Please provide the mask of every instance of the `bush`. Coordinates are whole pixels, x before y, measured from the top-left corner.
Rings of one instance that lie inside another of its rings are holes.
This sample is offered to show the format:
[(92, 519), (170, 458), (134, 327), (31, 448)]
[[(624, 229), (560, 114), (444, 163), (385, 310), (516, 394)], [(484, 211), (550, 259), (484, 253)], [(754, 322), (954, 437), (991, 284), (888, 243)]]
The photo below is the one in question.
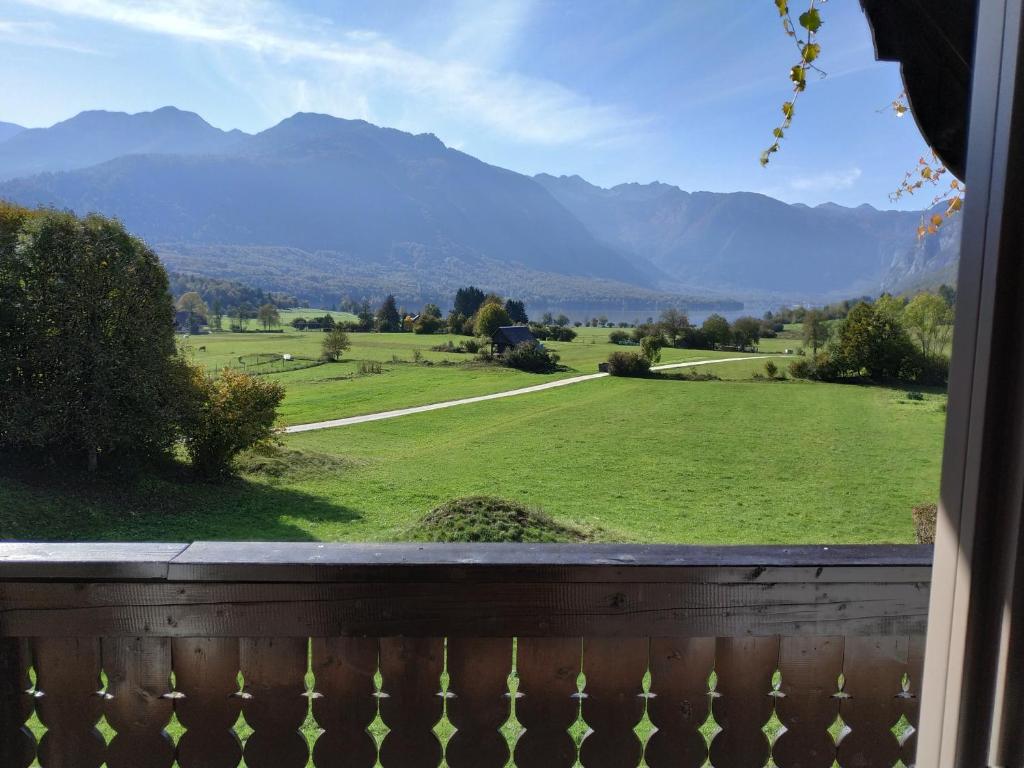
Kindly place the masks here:
[(914, 401), (924, 401), (924, 396), (922, 392), (916, 391), (908, 391), (906, 394), (906, 399)]
[(655, 335), (642, 337), (640, 344), (642, 356), (646, 359), (649, 364), (657, 364), (661, 359), (661, 352), (663, 344), (663, 338), (659, 335)]
[(918, 544), (930, 544), (934, 543), (937, 524), (937, 504), (925, 504), (913, 507), (912, 511), (912, 515), (915, 531), (915, 537)]
[(229, 474), (233, 458), (242, 451), (268, 441), (272, 435), (277, 409), (284, 397), (284, 387), (279, 383), (225, 368), (217, 379), (210, 379), (202, 368), (192, 366), (189, 372), (188, 400), (185, 406), (182, 421), (185, 446), (197, 474), (207, 478), (214, 478)]
[(816, 371), (813, 362), (805, 358), (801, 358), (791, 362), (789, 366), (789, 374), (795, 378), (802, 379), (810, 379), (815, 378)]
[(501, 359), (505, 365), (523, 371), (537, 373), (550, 373), (557, 369), (559, 359), (558, 355), (545, 349), (542, 345), (535, 341), (525, 341), (504, 352)]
[(617, 351), (610, 355), (607, 362), (608, 372), (613, 376), (639, 377), (648, 375), (650, 370), (650, 362), (643, 356), (633, 352)]
[(947, 385), (949, 372), (949, 359), (942, 355), (925, 355), (916, 349), (913, 354), (909, 355), (904, 361), (900, 371), (900, 379), (923, 385), (938, 386)]
[(413, 327), (413, 332), (417, 334), (434, 334), (439, 332), (444, 325), (443, 321), (438, 317), (423, 313)]
[(531, 509), (518, 502), (488, 496), (474, 496), (452, 500), (439, 506), (420, 519), (411, 531), (411, 539), (444, 542), (507, 542), (526, 543), (581, 542), (592, 539), (591, 532), (556, 522), (541, 510)]
[(462, 342), (460, 345), (466, 353), (472, 354), (476, 354), (486, 347), (485, 343), (475, 338), (469, 338)]
[(383, 373), (382, 364), (378, 361), (361, 360), (359, 364), (357, 370), (360, 375), (368, 375), (379, 374)]
[(769, 378), (775, 378), (778, 373), (778, 368), (774, 361), (768, 360), (765, 364), (764, 368), (766, 373)]
[(609, 335), (609, 341), (610, 343), (619, 345), (630, 341), (631, 337), (630, 332), (623, 330), (614, 330)]

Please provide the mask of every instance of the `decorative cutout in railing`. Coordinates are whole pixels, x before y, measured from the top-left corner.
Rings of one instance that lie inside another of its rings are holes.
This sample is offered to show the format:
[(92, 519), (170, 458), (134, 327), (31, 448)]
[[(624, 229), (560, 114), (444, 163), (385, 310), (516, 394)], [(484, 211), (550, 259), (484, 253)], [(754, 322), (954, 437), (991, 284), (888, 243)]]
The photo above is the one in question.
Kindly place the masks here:
[[(163, 574), (154, 559), (122, 563), (115, 556), (79, 562), (80, 578), (64, 553), (50, 553), (56, 578), (46, 578), (44, 561), (0, 544), (0, 765), (91, 768), (231, 768), (244, 759), (249, 768), (360, 767), (493, 767), (546, 768), (638, 766), (683, 768), (749, 766), (888, 766), (913, 763), (930, 553), (926, 550), (887, 548), (854, 551), (646, 549), (558, 548), (373, 548), (376, 557), (339, 548), (323, 550), (249, 548), (246, 561), (194, 551), (165, 556)], [(411, 596), (433, 600), (433, 616), (425, 606), (406, 612)], [(730, 630), (710, 636), (693, 635), (692, 626)], [(631, 622), (637, 629), (664, 628), (665, 634), (627, 633)], [(336, 628), (331, 634), (306, 633), (308, 626)], [(209, 631), (192, 637), (197, 621)], [(448, 625), (447, 637), (428, 634)], [(551, 627), (578, 630), (567, 637)]]

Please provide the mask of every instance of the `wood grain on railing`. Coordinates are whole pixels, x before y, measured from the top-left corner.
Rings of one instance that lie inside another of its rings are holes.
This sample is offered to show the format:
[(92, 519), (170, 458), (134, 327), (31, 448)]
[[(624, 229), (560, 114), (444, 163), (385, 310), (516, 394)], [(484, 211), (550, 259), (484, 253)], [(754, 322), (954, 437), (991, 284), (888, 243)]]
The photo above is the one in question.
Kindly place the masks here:
[[(525, 768), (638, 766), (686, 768), (777, 765), (786, 768), (912, 765), (930, 575), (927, 548), (817, 548), (555, 547), (262, 544), (156, 545), (0, 545), (0, 755), (3, 767), (84, 768), (230, 768), (244, 759), (249, 768), (327, 766), (418, 768), (514, 765)], [(454, 733), (444, 746), (434, 730), (446, 714)], [(239, 739), (239, 713), (252, 732)], [(104, 717), (109, 744), (96, 729)], [(846, 726), (837, 745), (838, 716)], [(513, 715), (520, 732), (505, 728)]]

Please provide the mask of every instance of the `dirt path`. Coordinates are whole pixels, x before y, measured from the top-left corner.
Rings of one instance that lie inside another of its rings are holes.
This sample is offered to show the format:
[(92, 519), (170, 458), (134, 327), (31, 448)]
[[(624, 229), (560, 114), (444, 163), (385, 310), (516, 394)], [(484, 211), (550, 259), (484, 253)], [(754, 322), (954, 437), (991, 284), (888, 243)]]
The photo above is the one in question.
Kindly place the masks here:
[[(284, 427), (281, 431), (288, 434), (338, 427), (396, 418), (403, 416), (455, 407), (475, 403), (522, 395), (563, 387), (609, 376), (607, 373), (595, 373), (547, 382), (542, 384), (484, 395), (375, 413)], [(712, 364), (777, 357), (782, 355), (759, 355), (752, 356), (695, 361), (652, 366), (652, 371), (660, 371)]]

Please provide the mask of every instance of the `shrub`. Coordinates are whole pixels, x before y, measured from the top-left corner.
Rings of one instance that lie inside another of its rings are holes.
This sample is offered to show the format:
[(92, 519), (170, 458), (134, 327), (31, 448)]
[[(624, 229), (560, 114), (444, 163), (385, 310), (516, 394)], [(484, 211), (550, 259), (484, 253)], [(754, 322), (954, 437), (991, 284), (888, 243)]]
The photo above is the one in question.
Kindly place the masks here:
[(924, 401), (924, 396), (922, 392), (916, 391), (908, 391), (906, 394), (906, 399), (914, 401)]
[(765, 364), (764, 368), (766, 373), (769, 378), (775, 378), (778, 373), (778, 368), (774, 361), (768, 360)]
[(545, 349), (542, 345), (535, 341), (525, 341), (504, 352), (502, 358), (505, 365), (523, 371), (537, 373), (548, 373), (557, 369), (559, 359), (558, 355)]
[(417, 349), (412, 349), (412, 358), (414, 363), (421, 363), (423, 360), (423, 355), (421, 350)]
[(466, 353), (472, 354), (476, 354), (486, 347), (486, 343), (474, 338), (470, 338), (463, 341), (460, 346), (463, 348)]
[(380, 374), (383, 372), (382, 365), (379, 361), (361, 360), (357, 370), (360, 375), (365, 375)]
[(795, 378), (804, 379), (810, 379), (815, 377), (816, 372), (813, 362), (805, 358), (801, 358), (791, 362), (789, 366), (789, 374)]
[(619, 329), (612, 331), (609, 335), (609, 341), (610, 343), (619, 345), (629, 341), (631, 337), (630, 332)]
[(650, 362), (643, 356), (634, 352), (618, 351), (610, 355), (607, 362), (608, 372), (613, 376), (630, 376), (634, 377), (645, 376), (650, 372)]
[(276, 411), (284, 396), (284, 387), (279, 383), (225, 368), (217, 379), (209, 378), (203, 369), (194, 366), (189, 370), (188, 399), (183, 410), (182, 426), (185, 446), (197, 474), (211, 479), (230, 473), (233, 458), (242, 451), (268, 441), (272, 435)]
[(663, 337), (653, 335), (643, 337), (640, 342), (641, 350), (641, 355), (646, 359), (649, 364), (655, 364), (660, 361), (663, 342)]
[(917, 349), (903, 361), (900, 371), (900, 378), (924, 385), (943, 386), (948, 382), (949, 366), (949, 359), (940, 354), (925, 355)]
[(351, 345), (348, 335), (342, 328), (336, 326), (327, 333), (324, 338), (321, 347), (321, 359), (331, 362), (337, 361), (345, 351), (349, 349)]
[(930, 544), (934, 543), (937, 524), (937, 504), (925, 504), (913, 507), (912, 511), (912, 515), (915, 531), (915, 537), (918, 544)]
[(413, 327), (413, 332), (417, 334), (434, 334), (440, 331), (444, 325), (443, 321), (438, 317), (428, 314), (422, 314)]

